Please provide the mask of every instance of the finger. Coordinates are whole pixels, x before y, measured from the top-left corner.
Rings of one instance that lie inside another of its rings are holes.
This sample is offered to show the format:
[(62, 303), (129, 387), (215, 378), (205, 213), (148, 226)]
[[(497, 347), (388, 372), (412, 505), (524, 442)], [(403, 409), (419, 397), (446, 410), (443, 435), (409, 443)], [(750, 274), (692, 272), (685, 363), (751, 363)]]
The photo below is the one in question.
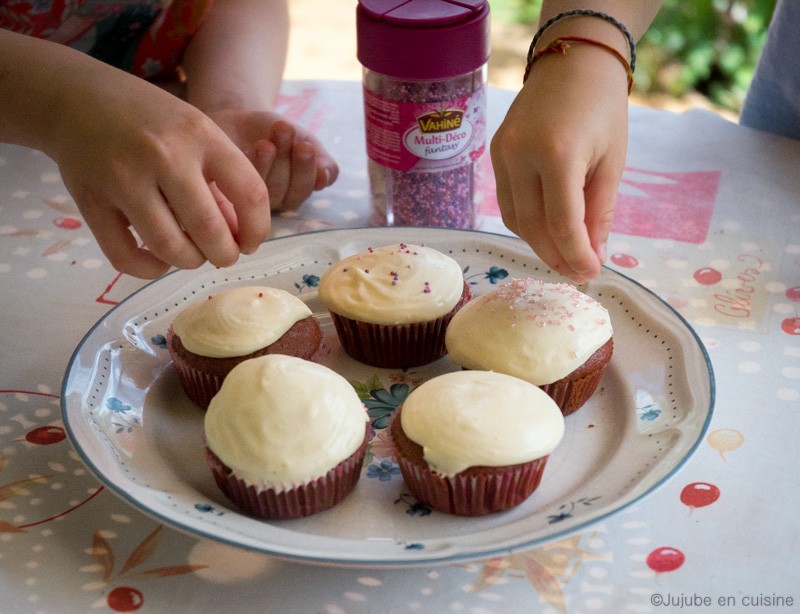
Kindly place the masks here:
[(585, 171), (578, 169), (571, 172), (568, 164), (563, 162), (542, 176), (542, 194), (547, 232), (570, 271), (566, 273), (577, 282), (588, 280), (599, 273), (601, 263), (592, 246), (586, 226), (586, 207), (584, 197)]
[(330, 186), (337, 180), (339, 173), (339, 167), (335, 160), (324, 151), (316, 150), (316, 179), (314, 185), (314, 190), (320, 190)]
[(267, 139), (263, 139), (256, 142), (249, 151), (247, 155), (256, 170), (264, 182), (267, 182), (268, 175), (276, 156), (277, 152), (275, 145)]
[[(162, 180), (162, 192), (169, 207), (151, 212), (158, 217), (150, 220), (146, 229), (147, 237), (143, 232), (141, 236), (158, 257), (163, 253), (169, 254), (170, 243), (175, 242), (174, 248), (185, 250), (181, 234), (193, 243), (202, 261), (206, 260), (219, 267), (229, 266), (236, 262), (239, 254), (239, 249), (228, 222), (219, 207), (203, 174), (199, 169), (193, 173), (177, 169), (174, 176), (166, 177)], [(182, 268), (191, 268), (186, 263), (176, 264)], [(136, 226), (136, 220), (131, 220)], [(177, 254), (169, 256), (174, 258)]]
[[(504, 161), (506, 143), (502, 142), (502, 132), (497, 132), (491, 144), (491, 152), (496, 181), (497, 195), (503, 221), (508, 228), (529, 244), (538, 257), (554, 270), (574, 278), (574, 272), (570, 270), (559, 251), (547, 232), (543, 208), (541, 184), (537, 171), (533, 166), (516, 164), (513, 170), (514, 182)], [(512, 153), (509, 157), (512, 161), (524, 160), (525, 157)]]
[(271, 199), (271, 206), (273, 210), (280, 210), (283, 206), (284, 200), (290, 185), (291, 173), (291, 155), (293, 142), (295, 138), (295, 131), (293, 126), (285, 121), (279, 120), (274, 123), (270, 135), (270, 139), (274, 144), (276, 152), (266, 180)]
[(235, 236), (238, 234), (238, 220), (236, 217), (236, 212), (232, 204), (217, 186), (215, 182), (209, 182), (209, 188), (215, 201), (228, 225), (232, 235)]
[(583, 278), (573, 271), (563, 257), (558, 246), (548, 231), (540, 180), (536, 178), (526, 182), (516, 182), (511, 184), (512, 195), (516, 228), (515, 232), (529, 244), (538, 257), (542, 260), (554, 271), (570, 278), (577, 283), (582, 283)]
[(516, 234), (517, 226), (513, 197), (509, 178), (500, 148), (498, 136), (491, 141), (490, 150), (496, 185), (496, 195), (501, 214), (502, 221), (507, 228)]
[(613, 170), (609, 166), (603, 165), (594, 172), (585, 190), (586, 206), (586, 226), (591, 244), (601, 263), (605, 263), (607, 256), (607, 244), (618, 196), (618, 188), (622, 172)]
[[(226, 235), (233, 241), (237, 257), (239, 253), (252, 254), (266, 238), (269, 233), (271, 225), (270, 208), (270, 194), (262, 178), (240, 150), (231, 144), (230, 149), (217, 151), (208, 161), (204, 175), (215, 182), (218, 193), (223, 196), (235, 213), (237, 226), (233, 235)], [(215, 205), (218, 214), (222, 217), (219, 207)]]
[(310, 196), (314, 189), (316, 173), (316, 151), (311, 143), (301, 141), (294, 145), (291, 155), (291, 174), (288, 188), (283, 203), (283, 209), (296, 209)]
[(127, 218), (118, 209), (107, 209), (99, 210), (95, 209), (88, 215), (84, 215), (85, 222), (97, 240), (99, 246), (113, 267), (120, 272), (144, 279), (154, 279), (162, 275), (170, 268), (169, 264), (161, 260), (146, 248), (140, 247), (136, 238), (131, 230)]

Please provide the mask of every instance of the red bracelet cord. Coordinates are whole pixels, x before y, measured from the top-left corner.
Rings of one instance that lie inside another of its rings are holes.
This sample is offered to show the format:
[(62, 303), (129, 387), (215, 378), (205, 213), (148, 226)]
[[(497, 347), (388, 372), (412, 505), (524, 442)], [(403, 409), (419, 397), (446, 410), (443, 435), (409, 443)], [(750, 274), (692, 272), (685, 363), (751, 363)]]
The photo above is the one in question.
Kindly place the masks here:
[(580, 43), (587, 44), (601, 48), (613, 54), (624, 67), (627, 75), (628, 87), (628, 95), (631, 92), (634, 79), (630, 64), (622, 54), (612, 47), (602, 42), (592, 39), (574, 36), (566, 36), (556, 38), (544, 48), (534, 53), (526, 66), (523, 78), (523, 84), (527, 79), (532, 66), (538, 59), (544, 55), (559, 53), (566, 54), (571, 45), (568, 43)]

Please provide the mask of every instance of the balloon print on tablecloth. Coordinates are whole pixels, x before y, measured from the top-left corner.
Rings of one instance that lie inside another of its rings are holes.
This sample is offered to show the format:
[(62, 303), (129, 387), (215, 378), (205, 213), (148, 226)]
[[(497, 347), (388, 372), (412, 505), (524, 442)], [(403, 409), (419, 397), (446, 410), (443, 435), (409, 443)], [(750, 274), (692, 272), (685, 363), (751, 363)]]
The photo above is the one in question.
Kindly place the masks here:
[(610, 260), (616, 265), (623, 268), (634, 268), (639, 265), (639, 261), (634, 257), (628, 254), (620, 253), (615, 253), (611, 255)]
[(654, 550), (647, 556), (646, 563), (648, 567), (657, 573), (662, 573), (675, 571), (682, 566), (685, 561), (685, 555), (680, 550), (670, 547), (661, 547)]
[(716, 269), (709, 267), (703, 267), (696, 270), (693, 276), (696, 281), (702, 285), (710, 286), (718, 283), (722, 280), (722, 274)]
[(704, 482), (695, 482), (687, 485), (682, 489), (680, 496), (681, 502), (688, 506), (691, 512), (696, 508), (705, 507), (714, 503), (720, 498), (720, 491), (718, 487), (712, 484)]
[[(781, 328), (783, 332), (792, 335), (800, 335), (800, 316), (794, 316), (784, 319), (781, 323)], [(785, 293), (786, 298), (791, 301), (800, 303), (800, 286), (794, 286), (794, 287), (787, 289)]]
[(723, 428), (711, 432), (707, 438), (707, 442), (715, 449), (719, 452), (721, 457), (726, 461), (725, 453), (733, 451), (739, 448), (744, 442), (744, 437), (741, 432), (731, 429)]
[(792, 335), (800, 335), (800, 316), (796, 316), (784, 319), (781, 324), (781, 329), (786, 333)]
[[(86, 504), (103, 490), (79, 461), (70, 457), (71, 447), (65, 443), (66, 435), (64, 428), (50, 421), (58, 415), (58, 395), (38, 391), (0, 390), (0, 408), (7, 410), (0, 413), (0, 450), (5, 450), (4, 434), (8, 436), (8, 443), (19, 447), (8, 460), (0, 453), (0, 490), (6, 488), (5, 501), (16, 513), (14, 522), (0, 517), (0, 533), (25, 533), (34, 528), (60, 519)], [(26, 454), (27, 461), (43, 470), (34, 474), (20, 472), (13, 458), (19, 454)], [(38, 503), (40, 498), (47, 498), (47, 507)], [(43, 515), (43, 509), (48, 509), (48, 513)]]

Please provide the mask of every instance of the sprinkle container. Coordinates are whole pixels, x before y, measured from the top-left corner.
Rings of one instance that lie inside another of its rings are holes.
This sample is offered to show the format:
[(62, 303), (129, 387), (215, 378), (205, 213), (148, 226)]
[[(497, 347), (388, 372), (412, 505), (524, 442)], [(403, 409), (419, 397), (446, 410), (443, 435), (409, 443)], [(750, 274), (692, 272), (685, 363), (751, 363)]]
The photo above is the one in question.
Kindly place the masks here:
[(477, 225), (478, 161), (486, 149), (486, 64), (490, 55), (489, 2), (484, 0), (359, 0), (357, 11), (357, 54), (363, 69), (363, 90), (367, 155), (374, 225), (432, 226), (458, 228), (473, 228)]

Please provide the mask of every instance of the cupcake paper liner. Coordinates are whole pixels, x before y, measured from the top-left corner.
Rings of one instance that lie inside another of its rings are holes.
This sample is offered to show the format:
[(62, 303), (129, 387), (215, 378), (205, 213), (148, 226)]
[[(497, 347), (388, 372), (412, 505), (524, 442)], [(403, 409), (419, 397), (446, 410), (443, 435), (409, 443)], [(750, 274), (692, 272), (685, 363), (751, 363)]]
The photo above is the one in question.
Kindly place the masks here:
[(507, 510), (522, 504), (539, 487), (549, 455), (525, 463), (499, 467), (472, 467), (453, 476), (443, 476), (431, 470), (421, 456), (421, 447), (417, 459), (415, 453), (409, 454), (409, 447), (420, 447), (406, 437), (399, 422), (397, 411), (389, 428), (401, 472), (408, 489), (417, 500), (438, 511), (463, 516), (482, 516)]
[[(227, 360), (224, 367), (219, 365), (204, 368), (193, 365), (184, 357), (177, 353), (173, 345), (175, 334), (171, 326), (167, 334), (167, 346), (170, 356), (177, 371), (181, 385), (187, 396), (190, 400), (201, 408), (206, 409), (213, 398), (220, 389), (226, 376), (239, 362), (268, 353), (273, 346), (268, 346), (249, 355)], [(322, 349), (320, 332), (320, 342), (311, 350), (293, 353), (298, 357), (313, 361), (317, 360)]]
[(565, 417), (574, 412), (585, 404), (594, 393), (613, 354), (613, 337), (591, 356), (586, 363), (564, 378), (553, 383), (538, 386), (545, 392), (557, 403)]
[(205, 454), (217, 486), (230, 500), (245, 512), (255, 517), (268, 520), (281, 520), (305, 517), (328, 509), (336, 505), (354, 489), (360, 477), (369, 436), (369, 428), (360, 447), (350, 456), (319, 478), (289, 489), (266, 488), (250, 483), (234, 474), (209, 448), (205, 447)]
[(596, 390), (605, 369), (605, 364), (591, 373), (579, 378), (562, 380), (549, 384), (540, 386), (558, 405), (565, 417), (584, 405)]
[(386, 325), (369, 323), (348, 318), (330, 311), (330, 313), (341, 344), (346, 353), (353, 358), (368, 365), (380, 368), (407, 368), (419, 366), (433, 362), (441, 358), (446, 354), (445, 333), (450, 321), (456, 313), (471, 297), (470, 285), (465, 281), (462, 297), (450, 313), (429, 322), (400, 325)]

